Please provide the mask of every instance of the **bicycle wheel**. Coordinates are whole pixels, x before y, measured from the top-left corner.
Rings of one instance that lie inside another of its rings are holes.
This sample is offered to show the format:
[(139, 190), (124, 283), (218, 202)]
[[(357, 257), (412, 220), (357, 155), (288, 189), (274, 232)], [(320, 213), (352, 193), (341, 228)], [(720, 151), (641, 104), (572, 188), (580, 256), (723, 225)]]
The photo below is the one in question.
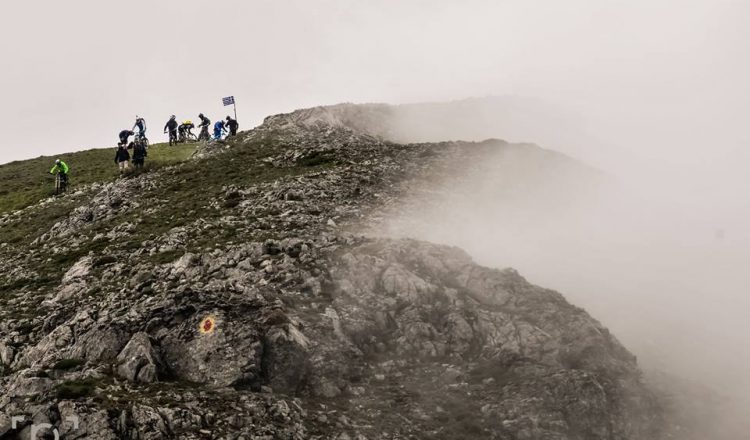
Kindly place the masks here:
[(59, 174), (57, 174), (55, 178), (55, 195), (59, 195), (61, 192), (61, 186), (62, 184), (61, 179)]
[(198, 140), (198, 139), (195, 134), (190, 133), (189, 135), (188, 133), (186, 140), (192, 142), (197, 142)]

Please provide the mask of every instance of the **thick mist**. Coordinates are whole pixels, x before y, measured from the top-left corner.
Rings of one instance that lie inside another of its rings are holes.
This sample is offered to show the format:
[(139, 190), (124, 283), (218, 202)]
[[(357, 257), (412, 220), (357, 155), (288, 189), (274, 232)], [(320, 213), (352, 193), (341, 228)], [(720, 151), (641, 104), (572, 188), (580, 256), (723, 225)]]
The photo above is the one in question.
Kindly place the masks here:
[[(420, 192), (403, 204), (400, 211), (386, 222), (383, 233), (461, 246), (483, 265), (515, 268), (534, 283), (560, 291), (573, 303), (584, 308), (610, 328), (623, 343), (639, 357), (641, 367), (661, 378), (664, 373), (683, 384), (714, 389), (696, 398), (706, 399), (713, 394), (733, 400), (720, 413), (722, 417), (738, 417), (748, 406), (744, 400), (750, 389), (746, 372), (750, 359), (750, 348), (747, 344), (750, 274), (745, 268), (750, 258), (750, 227), (747, 223), (749, 187), (728, 185), (734, 177), (706, 164), (700, 174), (684, 179), (684, 168), (665, 165), (660, 173), (648, 174), (652, 164), (639, 168), (636, 160), (627, 166), (591, 168), (582, 163), (533, 146), (507, 148), (498, 144), (498, 153), (478, 166), (456, 172), (458, 176), (445, 176), (428, 192)], [(587, 149), (602, 148), (584, 135), (574, 124), (558, 124), (549, 109), (518, 99), (471, 99), (450, 104), (403, 106), (396, 110), (395, 136), (404, 140), (475, 139), (496, 135), (555, 145), (574, 145), (567, 150), (585, 161)], [(714, 183), (730, 194), (695, 193), (694, 187), (711, 188)], [(653, 145), (644, 133), (642, 143)], [(675, 142), (684, 141), (684, 137), (675, 135)], [(566, 118), (563, 111), (556, 120)]]

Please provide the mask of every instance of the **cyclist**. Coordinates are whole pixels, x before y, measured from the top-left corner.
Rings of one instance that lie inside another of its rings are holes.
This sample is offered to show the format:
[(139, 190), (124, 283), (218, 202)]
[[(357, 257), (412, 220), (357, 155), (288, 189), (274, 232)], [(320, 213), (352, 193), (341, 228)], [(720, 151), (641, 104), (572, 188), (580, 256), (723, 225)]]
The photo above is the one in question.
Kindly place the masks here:
[(225, 124), (223, 120), (218, 120), (214, 125), (214, 137), (217, 141), (221, 139), (222, 135), (226, 133)]
[(170, 143), (171, 145), (172, 140), (176, 140), (177, 138), (177, 132), (178, 124), (176, 120), (176, 116), (175, 115), (171, 115), (170, 119), (168, 121), (165, 125), (164, 129), (164, 133), (168, 133), (166, 132), (169, 131)]
[(204, 139), (208, 140), (210, 138), (209, 131), (209, 127), (211, 126), (211, 122), (209, 118), (205, 117), (201, 112), (199, 115), (201, 122), (198, 127), (201, 128), (201, 131), (198, 138), (200, 140)]
[(178, 128), (178, 130), (180, 134), (180, 138), (181, 140), (185, 140), (188, 135), (192, 135), (192, 131), (191, 130), (195, 127), (191, 120), (185, 120)]
[(137, 127), (139, 131), (138, 134), (140, 138), (145, 138), (146, 128), (146, 126), (145, 119), (141, 117), (137, 116), (136, 115), (136, 120), (132, 130), (133, 130), (134, 132)]
[(68, 181), (68, 174), (70, 170), (68, 165), (63, 161), (59, 159), (56, 159), (55, 164), (51, 170), (50, 169), (50, 174), (56, 174), (60, 176), (61, 187), (66, 189)]
[(226, 120), (226, 126), (228, 127), (230, 136), (235, 136), (237, 133), (238, 127), (239, 125), (236, 119), (234, 119), (227, 115)]
[(127, 146), (128, 142), (128, 138), (135, 135), (134, 131), (128, 130), (124, 130), (119, 133), (119, 137), (120, 141), (117, 146)]

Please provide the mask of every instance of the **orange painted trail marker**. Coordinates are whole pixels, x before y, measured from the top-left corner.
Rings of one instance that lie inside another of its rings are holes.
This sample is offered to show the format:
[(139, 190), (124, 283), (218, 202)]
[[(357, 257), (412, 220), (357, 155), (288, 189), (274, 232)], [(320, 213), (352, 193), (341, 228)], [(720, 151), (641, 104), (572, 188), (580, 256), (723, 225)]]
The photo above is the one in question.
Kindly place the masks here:
[(199, 327), (199, 331), (203, 334), (207, 334), (211, 333), (215, 330), (216, 326), (216, 322), (215, 318), (211, 316), (207, 316), (200, 322)]

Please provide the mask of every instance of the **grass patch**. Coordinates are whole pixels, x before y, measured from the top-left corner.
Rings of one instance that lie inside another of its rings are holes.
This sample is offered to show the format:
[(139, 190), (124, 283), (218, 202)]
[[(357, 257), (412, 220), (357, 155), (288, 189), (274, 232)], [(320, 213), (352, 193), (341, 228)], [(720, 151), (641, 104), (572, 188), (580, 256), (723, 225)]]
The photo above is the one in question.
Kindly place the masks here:
[[(114, 148), (102, 148), (63, 154), (56, 156), (42, 156), (32, 159), (11, 162), (0, 166), (0, 214), (24, 208), (52, 195), (54, 184), (54, 176), (49, 173), (56, 158), (60, 158), (71, 167), (70, 178), (70, 189), (72, 190), (83, 185), (99, 182), (106, 182), (117, 178), (119, 174), (114, 161)], [(166, 144), (157, 144), (150, 147), (146, 163), (150, 171), (188, 159), (196, 149), (197, 144), (182, 144), (170, 147)]]
[(174, 250), (156, 253), (156, 254), (149, 256), (150, 261), (158, 265), (173, 262), (184, 254), (183, 250), (176, 249)]
[[(11, 222), (0, 228), (0, 242), (12, 244), (26, 243), (30, 241), (30, 237), (37, 237), (36, 231), (48, 229), (57, 221), (69, 214), (72, 210), (76, 208), (76, 204), (70, 203), (55, 203), (47, 205), (44, 209), (39, 210), (32, 216), (28, 216), (24, 219)], [(3, 200), (0, 200), (0, 215), (2, 208)]]
[(331, 163), (335, 161), (335, 157), (332, 153), (328, 152), (313, 151), (312, 153), (304, 157), (300, 158), (297, 162), (298, 165), (308, 167), (312, 167)]
[(103, 255), (103, 256), (96, 258), (93, 262), (93, 266), (94, 268), (98, 268), (113, 264), (117, 262), (117, 258), (111, 255)]
[(80, 366), (84, 364), (84, 360), (76, 358), (71, 358), (69, 359), (63, 359), (57, 362), (53, 367), (54, 370), (66, 371), (75, 369)]
[(101, 381), (97, 379), (90, 378), (76, 381), (66, 381), (56, 386), (56, 394), (57, 398), (62, 400), (73, 399), (78, 399), (92, 396), (95, 392), (96, 387)]

